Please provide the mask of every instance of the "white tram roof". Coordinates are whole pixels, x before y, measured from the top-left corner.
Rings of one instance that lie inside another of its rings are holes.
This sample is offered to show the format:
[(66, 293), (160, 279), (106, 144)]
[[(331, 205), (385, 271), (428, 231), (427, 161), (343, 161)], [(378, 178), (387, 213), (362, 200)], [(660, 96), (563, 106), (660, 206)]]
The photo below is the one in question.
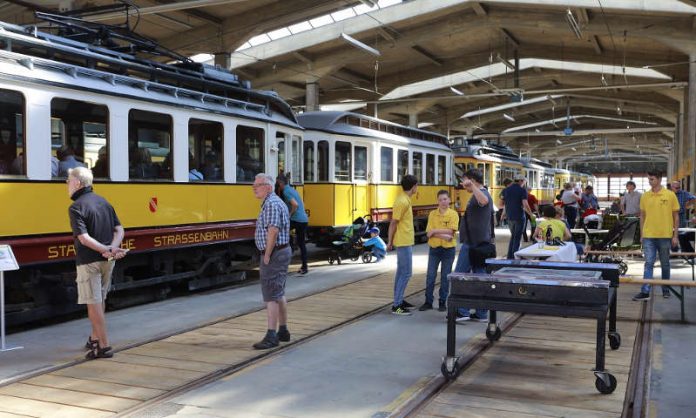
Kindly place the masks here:
[(337, 134), (387, 140), (392, 142), (411, 143), (425, 147), (438, 148), (449, 151), (446, 137), (440, 134), (416, 128), (406, 126), (356, 113), (344, 111), (318, 111), (316, 112), (305, 112), (297, 116), (298, 122), (306, 129), (314, 130)]

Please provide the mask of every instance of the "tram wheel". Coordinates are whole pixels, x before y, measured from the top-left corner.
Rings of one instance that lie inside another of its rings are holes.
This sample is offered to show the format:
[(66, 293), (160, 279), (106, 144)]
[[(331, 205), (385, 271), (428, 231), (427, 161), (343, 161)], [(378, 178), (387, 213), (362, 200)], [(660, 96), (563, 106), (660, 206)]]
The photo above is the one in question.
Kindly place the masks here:
[(617, 381), (615, 377), (611, 374), (607, 373), (606, 375), (609, 381), (608, 387), (602, 378), (597, 377), (595, 383), (596, 388), (600, 393), (605, 394), (610, 394), (616, 389), (617, 385)]
[(459, 366), (458, 368), (456, 361), (454, 364), (451, 371), (448, 368), (446, 362), (443, 361), (442, 365), (441, 366), (441, 372), (446, 379), (449, 380), (454, 380), (458, 374), (459, 372)]
[(372, 254), (369, 252), (364, 252), (362, 255), (362, 259), (363, 263), (370, 263), (372, 260)]
[(618, 264), (619, 268), (619, 272), (621, 276), (625, 275), (627, 273), (628, 269), (628, 268), (627, 264), (623, 261), (622, 261)]
[(490, 342), (491, 341), (496, 341), (500, 339), (502, 333), (499, 327), (496, 326), (495, 331), (492, 332), (488, 327), (486, 330), (486, 335)]
[(613, 332), (608, 334), (609, 342), (609, 344), (612, 350), (617, 350), (621, 345), (621, 337), (619, 333)]

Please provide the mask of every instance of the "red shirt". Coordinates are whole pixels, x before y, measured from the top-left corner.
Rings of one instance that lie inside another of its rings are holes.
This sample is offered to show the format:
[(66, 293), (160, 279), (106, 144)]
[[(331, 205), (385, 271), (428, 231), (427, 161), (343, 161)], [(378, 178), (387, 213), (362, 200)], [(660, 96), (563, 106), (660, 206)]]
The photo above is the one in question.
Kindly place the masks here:
[(536, 197), (533, 194), (529, 193), (528, 196), (527, 200), (531, 210), (534, 211), (536, 206), (537, 210), (538, 208), (538, 201)]

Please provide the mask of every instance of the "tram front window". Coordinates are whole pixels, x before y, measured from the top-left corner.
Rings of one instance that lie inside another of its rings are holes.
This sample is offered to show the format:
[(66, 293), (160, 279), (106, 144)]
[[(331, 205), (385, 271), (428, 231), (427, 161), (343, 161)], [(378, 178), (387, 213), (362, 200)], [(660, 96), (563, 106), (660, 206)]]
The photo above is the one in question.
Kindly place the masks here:
[(171, 116), (159, 113), (137, 110), (130, 110), (129, 115), (128, 131), (129, 165), (129, 178), (141, 180), (173, 179), (172, 148), (172, 120)]
[(354, 179), (359, 180), (367, 180), (367, 148), (365, 147), (355, 146), (355, 158)]
[(189, 181), (209, 181), (213, 182), (224, 180), (222, 156), (223, 158), (223, 127), (222, 123), (195, 119), (190, 119), (189, 124)]
[(422, 175), (423, 177), (423, 154), (418, 152), (413, 152), (413, 174), (416, 178), (421, 185), (423, 181)]
[(250, 183), (254, 182), (255, 175), (264, 171), (265, 161), (264, 142), (265, 132), (263, 129), (239, 125), (236, 131), (237, 136), (236, 140), (237, 162), (237, 182), (246, 182)]
[(437, 157), (438, 161), (438, 169), (437, 167), (438, 175), (438, 184), (443, 186), (446, 182), (446, 157), (444, 156), (439, 156)]
[(401, 182), (402, 177), (408, 174), (408, 166), (409, 152), (406, 150), (398, 150), (397, 167), (397, 182)]
[(26, 175), (26, 162), (24, 158), (25, 141), (24, 136), (24, 98), (20, 93), (7, 90), (0, 90), (0, 175)]
[(389, 147), (381, 147), (381, 182), (393, 182), (393, 149)]
[(435, 156), (431, 154), (426, 154), (426, 179), (425, 183), (430, 185), (435, 184)]
[(303, 141), (304, 157), (304, 182), (315, 182), (314, 169), (314, 143), (311, 141)]
[(335, 145), (335, 181), (351, 181), (351, 144), (347, 142), (337, 141)]

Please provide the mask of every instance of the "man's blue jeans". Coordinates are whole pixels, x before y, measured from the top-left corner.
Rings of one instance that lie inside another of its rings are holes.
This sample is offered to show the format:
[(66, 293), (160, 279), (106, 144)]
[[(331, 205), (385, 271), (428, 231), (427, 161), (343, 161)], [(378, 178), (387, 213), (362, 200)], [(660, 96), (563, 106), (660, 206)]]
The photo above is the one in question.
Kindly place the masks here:
[[(485, 273), (485, 266), (477, 267), (472, 267), (469, 256), (469, 245), (466, 243), (462, 243), (460, 247), (460, 251), (455, 268), (455, 272), (467, 273), (471, 272), (476, 273)], [(486, 309), (477, 309), (476, 314), (481, 318), (487, 318), (488, 312)], [(469, 316), (469, 308), (460, 308), (458, 311), (459, 314), (465, 316)]]
[(515, 220), (509, 219), (508, 222), (511, 236), (508, 248), (507, 259), (514, 259), (514, 253), (519, 250), (522, 236), (524, 223), (523, 220)]
[(395, 275), (394, 288), (394, 296), (393, 307), (398, 307), (403, 303), (404, 293), (412, 273), (412, 254), (413, 246), (396, 247), (397, 259), (397, 267)]
[[(643, 245), (645, 257), (644, 272), (644, 279), (653, 279), (653, 270), (657, 255), (659, 253), (661, 268), (661, 278), (664, 280), (670, 280), (670, 260), (671, 238), (643, 238)], [(651, 286), (648, 284), (644, 284), (641, 288), (641, 293), (649, 293)], [(663, 294), (670, 292), (664, 285), (662, 289)]]
[(430, 247), (429, 252), (426, 279), (426, 290), (425, 294), (426, 302), (432, 305), (434, 300), (434, 292), (435, 282), (437, 274), (438, 266), (441, 265), (440, 285), (439, 294), (439, 303), (444, 306), (449, 292), (449, 285), (448, 276), (452, 270), (452, 266), (455, 258), (456, 248), (454, 247), (449, 248), (439, 247), (434, 248)]

